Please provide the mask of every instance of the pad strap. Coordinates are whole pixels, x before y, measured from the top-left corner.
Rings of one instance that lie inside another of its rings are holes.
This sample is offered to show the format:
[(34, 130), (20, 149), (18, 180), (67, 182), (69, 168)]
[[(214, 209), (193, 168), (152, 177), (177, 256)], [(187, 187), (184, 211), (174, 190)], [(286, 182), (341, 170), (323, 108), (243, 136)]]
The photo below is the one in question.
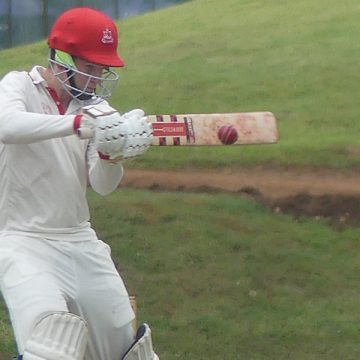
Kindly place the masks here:
[(132, 345), (122, 358), (122, 360), (159, 360), (158, 356), (154, 353), (153, 348), (151, 336), (151, 331), (149, 326), (146, 323), (141, 325), (138, 329), (134, 343)]

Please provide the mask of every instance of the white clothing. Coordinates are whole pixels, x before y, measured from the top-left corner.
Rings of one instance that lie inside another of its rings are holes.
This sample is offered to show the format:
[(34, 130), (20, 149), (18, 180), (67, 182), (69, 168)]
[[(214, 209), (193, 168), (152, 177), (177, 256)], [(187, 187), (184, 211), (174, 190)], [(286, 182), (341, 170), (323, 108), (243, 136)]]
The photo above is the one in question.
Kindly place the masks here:
[(59, 114), (59, 108), (47, 88), (47, 84), (39, 73), (38, 68), (34, 68), (31, 72), (12, 72), (5, 76), (0, 83), (0, 234), (31, 234), (51, 239), (65, 239), (82, 241), (97, 238), (89, 223), (89, 210), (86, 200), (87, 176), (93, 189), (101, 194), (106, 194), (114, 190), (122, 179), (123, 171), (121, 164), (111, 165), (100, 159), (91, 141), (81, 140), (74, 134), (73, 123), (76, 114), (78, 114), (85, 102), (78, 100), (72, 100), (65, 116)]
[(73, 99), (65, 114), (53, 90), (49, 89), (46, 82), (40, 74), (38, 66), (29, 72), (9, 72), (0, 83), (0, 288), (8, 307), (20, 354), (35, 322), (43, 315), (55, 311), (69, 311), (84, 318), (88, 325), (91, 336), (86, 359), (107, 360), (118, 360), (133, 340), (131, 322), (134, 317), (125, 287), (111, 259), (109, 247), (98, 238), (89, 221), (89, 211), (86, 199), (87, 182), (100, 194), (110, 193), (118, 186), (123, 174), (122, 164), (112, 165), (100, 159), (91, 140), (81, 140), (74, 134), (73, 121), (83, 106), (91, 103)]
[(69, 311), (85, 319), (88, 325), (90, 339), (86, 354), (86, 360), (119, 360), (133, 341), (133, 330), (131, 322), (134, 317), (128, 298), (127, 291), (110, 258), (110, 251), (109, 246), (100, 240), (79, 242), (75, 242), (11, 236), (5, 236), (0, 239), (0, 284), (9, 312), (19, 352), (21, 354), (30, 335), (33, 327), (43, 316), (53, 312)]

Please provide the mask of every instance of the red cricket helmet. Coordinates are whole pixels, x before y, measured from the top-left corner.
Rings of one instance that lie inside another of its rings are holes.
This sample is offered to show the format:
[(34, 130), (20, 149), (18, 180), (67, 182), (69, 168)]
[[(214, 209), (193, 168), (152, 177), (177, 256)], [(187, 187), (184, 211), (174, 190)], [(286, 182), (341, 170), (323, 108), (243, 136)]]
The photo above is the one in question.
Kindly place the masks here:
[(117, 52), (118, 40), (118, 34), (116, 26), (112, 19), (105, 14), (97, 10), (87, 7), (79, 7), (70, 9), (62, 13), (55, 22), (50, 32), (48, 39), (48, 44), (51, 49), (55, 49), (63, 51), (73, 56), (82, 58), (92, 63), (112, 67), (122, 67), (125, 65), (123, 60), (119, 56)]

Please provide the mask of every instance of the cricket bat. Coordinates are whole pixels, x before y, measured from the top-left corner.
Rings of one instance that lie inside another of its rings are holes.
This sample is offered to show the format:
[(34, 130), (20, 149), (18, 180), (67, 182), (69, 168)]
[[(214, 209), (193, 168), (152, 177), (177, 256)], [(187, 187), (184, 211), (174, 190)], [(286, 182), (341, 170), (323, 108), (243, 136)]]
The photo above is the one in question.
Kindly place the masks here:
[(225, 145), (266, 144), (276, 143), (279, 137), (276, 119), (272, 112), (262, 112), (225, 113), (209, 114), (192, 114), (170, 115), (148, 115), (148, 121), (152, 124), (153, 130), (153, 141), (152, 145), (163, 146), (202, 146)]

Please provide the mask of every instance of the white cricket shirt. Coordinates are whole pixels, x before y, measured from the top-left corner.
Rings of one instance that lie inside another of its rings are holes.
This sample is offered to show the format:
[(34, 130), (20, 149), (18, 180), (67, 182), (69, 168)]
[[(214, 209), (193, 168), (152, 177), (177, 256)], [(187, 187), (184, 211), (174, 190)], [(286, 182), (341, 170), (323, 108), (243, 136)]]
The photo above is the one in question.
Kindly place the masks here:
[(9, 72), (0, 83), (0, 234), (24, 234), (59, 240), (80, 241), (96, 239), (96, 235), (89, 222), (89, 211), (86, 198), (87, 180), (94, 190), (104, 195), (112, 191), (118, 186), (123, 174), (122, 164), (112, 165), (100, 159), (90, 140), (81, 140), (74, 134), (73, 123), (76, 114), (80, 114), (80, 108), (90, 103), (73, 99), (65, 114), (60, 114), (61, 108), (53, 91), (49, 90), (45, 81), (39, 73), (39, 67), (35, 67), (29, 72)]

